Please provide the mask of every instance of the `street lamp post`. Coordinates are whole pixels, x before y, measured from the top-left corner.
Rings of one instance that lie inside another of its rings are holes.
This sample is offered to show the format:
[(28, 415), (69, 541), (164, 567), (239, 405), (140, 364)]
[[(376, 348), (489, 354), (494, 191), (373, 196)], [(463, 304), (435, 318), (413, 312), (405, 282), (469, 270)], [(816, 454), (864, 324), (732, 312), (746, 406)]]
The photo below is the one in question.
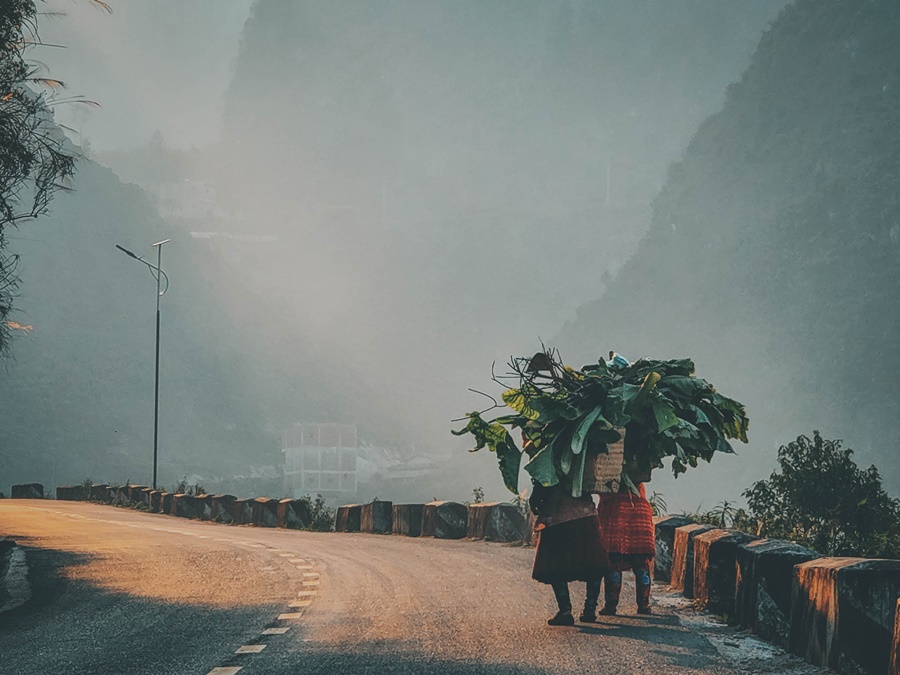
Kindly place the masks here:
[[(117, 248), (129, 256), (143, 263), (149, 268), (157, 283), (156, 306), (155, 370), (154, 405), (153, 467), (153, 479), (152, 484), (154, 491), (157, 487), (158, 445), (159, 395), (160, 332), (161, 319), (160, 304), (160, 299), (167, 291), (169, 287), (169, 281), (168, 277), (161, 267), (161, 256), (162, 246), (172, 240), (166, 239), (153, 244), (152, 247), (157, 248), (157, 264), (154, 265), (143, 258), (117, 244)], [(163, 277), (165, 281), (165, 288), (161, 287)]]

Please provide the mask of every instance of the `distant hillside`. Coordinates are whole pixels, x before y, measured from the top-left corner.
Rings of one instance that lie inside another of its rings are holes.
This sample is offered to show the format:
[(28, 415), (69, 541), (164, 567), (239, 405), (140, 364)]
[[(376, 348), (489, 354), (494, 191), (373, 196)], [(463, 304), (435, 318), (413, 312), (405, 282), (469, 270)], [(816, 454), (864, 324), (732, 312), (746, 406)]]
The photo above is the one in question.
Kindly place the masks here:
[[(449, 418), (475, 404), (466, 388), (485, 382), (492, 359), (536, 347), (538, 337), (555, 333), (580, 303), (596, 297), (603, 278), (637, 242), (649, 219), (649, 204), (664, 180), (666, 164), (682, 150), (697, 124), (720, 105), (722, 89), (745, 68), (754, 44), (786, 0), (653, 0), (636, 4), (612, 0), (533, 2), (514, 0), (426, 0), (373, 3), (368, 0), (340, 2), (258, 0), (246, 25), (227, 101), (225, 130), (216, 181), (235, 210), (252, 214), (254, 225), (279, 235), (287, 264), (271, 265), (264, 272), (288, 288), (271, 314), (279, 333), (326, 340), (329, 351), (390, 395), (391, 408), (403, 414), (398, 428), (414, 429), (420, 446), (436, 450), (455, 442), (447, 436)], [(372, 405), (351, 388), (346, 391), (356, 407)]]
[(728, 90), (724, 108), (701, 125), (680, 162), (675, 164), (654, 206), (651, 230), (600, 300), (580, 308), (577, 320), (564, 331), (559, 344), (572, 360), (594, 358), (603, 349), (616, 349), (628, 355), (694, 356), (704, 376), (749, 405), (752, 447), (735, 460), (725, 459), (670, 489), (683, 494), (694, 488), (693, 503), (736, 496), (736, 489), (772, 469), (775, 448), (800, 433), (820, 429), (825, 437), (843, 438), (858, 451), (859, 463), (878, 463), (891, 489), (900, 491), (900, 385), (900, 206), (896, 184), (900, 173), (900, 71), (896, 66), (900, 53), (900, 5), (889, 0), (799, 0), (785, 10), (762, 39), (746, 73)]

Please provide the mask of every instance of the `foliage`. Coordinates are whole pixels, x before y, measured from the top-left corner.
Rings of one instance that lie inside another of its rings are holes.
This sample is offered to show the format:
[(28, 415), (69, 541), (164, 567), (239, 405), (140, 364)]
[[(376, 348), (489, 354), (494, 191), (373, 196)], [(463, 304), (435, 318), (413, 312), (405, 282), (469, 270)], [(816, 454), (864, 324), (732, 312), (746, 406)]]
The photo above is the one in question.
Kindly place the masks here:
[(826, 555), (899, 558), (900, 554), (900, 501), (889, 496), (883, 488), (881, 478), (875, 466), (861, 470), (852, 458), (853, 450), (842, 448), (841, 440), (825, 440), (815, 430), (812, 439), (802, 436), (778, 450), (779, 469), (766, 480), (759, 481), (744, 492), (751, 515), (759, 521), (759, 535), (793, 540)]
[[(516, 494), (522, 454), (507, 430), (520, 428), (530, 461), (524, 466), (535, 481), (547, 487), (563, 482), (576, 495), (580, 495), (587, 452), (607, 452), (607, 445), (622, 438), (616, 428), (625, 428), (625, 463), (621, 481), (633, 487), (631, 476), (642, 475), (663, 466), (663, 458), (670, 458), (676, 477), (690, 466), (696, 468), (699, 458), (709, 462), (716, 452), (734, 453), (728, 439), (747, 441), (748, 420), (743, 404), (719, 394), (711, 384), (694, 376), (694, 363), (688, 359), (662, 361), (642, 359), (631, 365), (619, 356), (608, 363), (602, 359), (577, 371), (563, 364), (555, 351), (543, 351), (530, 358), (514, 358), (510, 362), (511, 373), (502, 379), (515, 379), (519, 385), (502, 393), (503, 402), (516, 413), (487, 421), (481, 417), (486, 411), (468, 413), (466, 428), (451, 432), (457, 435), (472, 434), (476, 442), (473, 452), (485, 447), (497, 454), (505, 486)], [(501, 377), (492, 378), (502, 385)]]
[(327, 506), (326, 502), (321, 494), (317, 494), (315, 499), (312, 499), (310, 495), (301, 496), (298, 501), (304, 502), (309, 506), (310, 522), (309, 526), (303, 529), (311, 531), (328, 532), (333, 530), (336, 511), (334, 508)]
[(723, 500), (710, 510), (704, 511), (699, 508), (694, 512), (684, 511), (683, 515), (698, 523), (708, 524), (718, 528), (726, 528), (735, 529), (747, 532), (758, 532), (758, 522), (744, 509), (736, 506), (734, 502)]
[[(35, 218), (45, 212), (55, 192), (64, 187), (74, 173), (76, 157), (50, 112), (51, 106), (60, 103), (97, 104), (80, 97), (57, 98), (57, 94), (66, 87), (64, 82), (49, 77), (40, 61), (28, 60), (28, 51), (41, 44), (37, 29), (38, 10), (34, 0), (4, 0), (0, 5), (0, 350), (7, 348), (10, 327), (7, 322), (17, 285), (16, 270), (18, 257), (5, 254), (7, 230), (21, 221)], [(100, 0), (91, 0), (94, 4), (110, 12), (110, 7)]]
[(482, 487), (477, 487), (473, 489), (473, 503), (484, 503), (484, 491)]
[(652, 513), (654, 517), (663, 515), (667, 513), (668, 507), (663, 495), (664, 494), (655, 491), (648, 497), (648, 501), (651, 505)]
[(172, 491), (174, 494), (185, 494), (191, 496), (197, 496), (207, 494), (205, 487), (198, 483), (190, 484), (187, 481), (187, 477), (185, 476), (180, 480)]

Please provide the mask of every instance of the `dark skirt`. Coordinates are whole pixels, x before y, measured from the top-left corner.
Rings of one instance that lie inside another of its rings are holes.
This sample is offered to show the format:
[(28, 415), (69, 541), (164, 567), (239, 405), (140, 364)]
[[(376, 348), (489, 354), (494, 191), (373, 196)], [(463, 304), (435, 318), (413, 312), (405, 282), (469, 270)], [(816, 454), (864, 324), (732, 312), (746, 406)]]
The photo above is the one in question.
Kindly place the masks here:
[(609, 564), (607, 554), (603, 547), (599, 521), (595, 515), (544, 528), (539, 533), (532, 577), (539, 582), (549, 584), (557, 582), (584, 581), (596, 581), (602, 579), (608, 570)]

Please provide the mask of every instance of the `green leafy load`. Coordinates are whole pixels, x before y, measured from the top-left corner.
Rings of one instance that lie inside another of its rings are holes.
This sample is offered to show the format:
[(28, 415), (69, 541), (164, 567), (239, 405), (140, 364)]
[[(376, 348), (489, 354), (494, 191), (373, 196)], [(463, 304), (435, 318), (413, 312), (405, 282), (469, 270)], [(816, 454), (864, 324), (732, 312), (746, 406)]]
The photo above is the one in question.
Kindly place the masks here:
[(513, 493), (518, 493), (518, 476), (523, 455), (508, 431), (519, 428), (527, 444), (528, 463), (524, 466), (534, 481), (548, 487), (561, 483), (570, 488), (573, 496), (581, 496), (587, 453), (608, 452), (607, 445), (622, 438), (616, 428), (625, 428), (624, 464), (621, 481), (633, 488), (632, 476), (648, 475), (652, 469), (663, 467), (663, 459), (670, 457), (675, 477), (698, 464), (699, 458), (709, 462), (716, 452), (734, 454), (728, 439), (738, 439), (746, 443), (749, 420), (742, 404), (719, 394), (709, 382), (694, 376), (695, 364), (689, 359), (660, 361), (644, 358), (630, 365), (622, 359), (608, 363), (602, 359), (577, 371), (562, 364), (554, 350), (510, 361), (510, 375), (491, 378), (498, 383), (507, 378), (518, 379), (518, 387), (507, 389), (502, 396), (504, 403), (516, 413), (486, 421), (481, 415), (499, 406), (466, 415), (467, 427), (451, 432), (455, 435), (473, 434), (476, 444), (473, 452), (485, 447), (497, 454), (504, 483)]

